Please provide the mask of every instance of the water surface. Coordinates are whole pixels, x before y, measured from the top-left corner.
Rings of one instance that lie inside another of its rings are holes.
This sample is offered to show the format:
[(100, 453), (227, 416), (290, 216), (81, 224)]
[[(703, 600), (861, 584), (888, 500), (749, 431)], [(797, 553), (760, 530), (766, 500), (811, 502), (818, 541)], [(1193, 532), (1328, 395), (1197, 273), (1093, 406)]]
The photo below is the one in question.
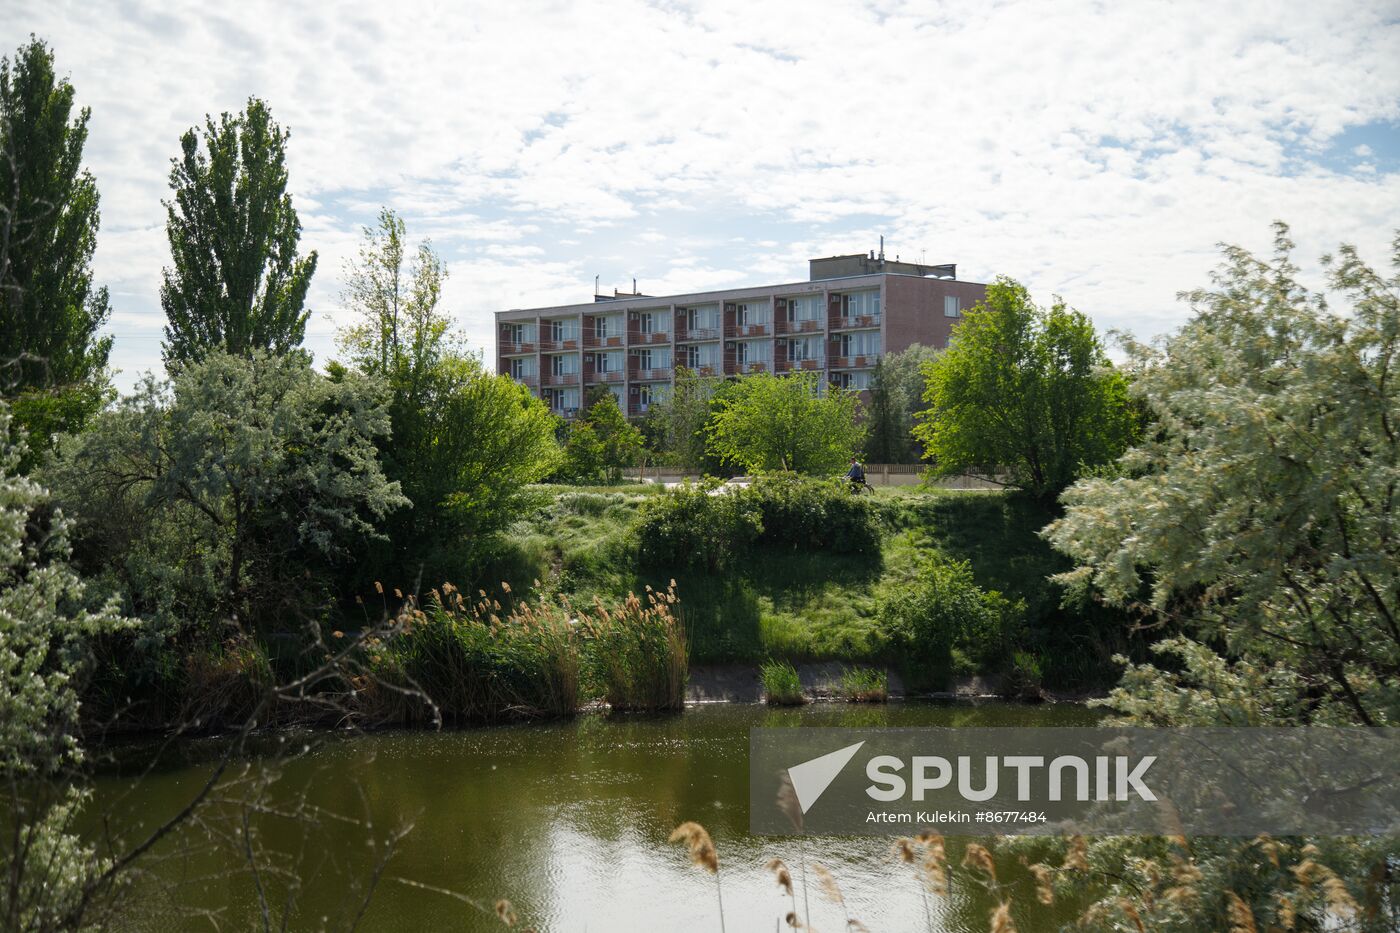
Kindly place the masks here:
[[(1041, 706), (898, 703), (885, 706), (818, 704), (790, 711), (735, 704), (704, 705), (670, 717), (582, 715), (569, 721), (435, 732), (385, 732), (346, 737), (294, 736), (290, 741), (309, 750), (272, 770), (256, 760), (247, 763), (209, 828), (223, 840), (189, 832), (165, 847), (142, 883), (140, 913), (123, 921), (129, 929), (247, 929), (257, 921), (260, 900), (242, 848), (243, 801), (258, 778), (277, 774), (261, 795), (277, 812), (248, 811), (249, 834), (268, 858), (260, 859), (264, 895), (274, 919), (289, 909), (291, 930), (339, 926), (359, 912), (367, 881), (382, 858), (385, 835), (412, 824), (385, 865), (363, 916), (362, 930), (504, 930), (499, 921), (462, 901), (512, 900), (522, 924), (557, 931), (719, 930), (719, 904), (714, 879), (693, 866), (666, 837), (678, 823), (694, 819), (708, 828), (720, 852), (720, 884), (727, 930), (770, 930), (791, 906), (763, 867), (774, 856), (798, 866), (819, 861), (836, 875), (851, 914), (873, 930), (985, 931), (994, 900), (964, 873), (955, 877), (951, 897), (925, 899), (909, 867), (894, 862), (887, 838), (767, 838), (748, 835), (748, 732), (754, 726), (1003, 726), (1092, 724), (1096, 714), (1074, 705)], [(133, 787), (130, 777), (109, 773), (96, 781), (97, 805), (116, 803), (117, 827), (172, 812), (206, 780), (215, 743), (196, 743)], [(1024, 868), (1005, 858), (998, 874), (1015, 884), (1016, 925), (1024, 933), (1056, 929), (1067, 919), (1035, 904)], [(820, 895), (813, 881), (806, 899), (813, 928), (842, 930), (842, 910)], [(949, 839), (949, 862), (960, 862), (964, 843)]]

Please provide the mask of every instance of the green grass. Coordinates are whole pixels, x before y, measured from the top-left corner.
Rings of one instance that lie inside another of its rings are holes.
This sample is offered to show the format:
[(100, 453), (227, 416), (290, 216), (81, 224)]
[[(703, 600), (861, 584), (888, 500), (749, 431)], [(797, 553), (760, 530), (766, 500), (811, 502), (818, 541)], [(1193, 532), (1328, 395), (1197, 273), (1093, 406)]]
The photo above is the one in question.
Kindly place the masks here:
[(774, 660), (764, 662), (760, 667), (760, 675), (763, 686), (765, 701), (768, 705), (791, 706), (806, 704), (807, 700), (802, 688), (797, 672), (791, 662)]
[(856, 667), (843, 671), (840, 688), (842, 696), (852, 702), (885, 703), (888, 699), (888, 675), (884, 670)]
[(1083, 685), (1103, 680), (1113, 652), (1138, 653), (1124, 635), (1123, 620), (1094, 605), (1061, 607), (1062, 592), (1045, 578), (1070, 566), (1036, 534), (1055, 515), (1049, 506), (1012, 494), (881, 486), (873, 497), (889, 524), (879, 556), (869, 557), (765, 547), (725, 572), (639, 570), (630, 531), (642, 504), (660, 488), (635, 484), (616, 487), (538, 487), (552, 496), (547, 506), (521, 518), (505, 536), (506, 548), (494, 564), (517, 592), (528, 592), (536, 579), (542, 594), (563, 593), (580, 602), (597, 596), (611, 602), (648, 585), (663, 591), (674, 578), (693, 663), (758, 663), (769, 658), (796, 662), (832, 660), (870, 666), (897, 661), (875, 614), (882, 595), (913, 580), (922, 558), (935, 552), (970, 561), (977, 584), (1026, 601), (1030, 651), (1040, 657), (1046, 686)]

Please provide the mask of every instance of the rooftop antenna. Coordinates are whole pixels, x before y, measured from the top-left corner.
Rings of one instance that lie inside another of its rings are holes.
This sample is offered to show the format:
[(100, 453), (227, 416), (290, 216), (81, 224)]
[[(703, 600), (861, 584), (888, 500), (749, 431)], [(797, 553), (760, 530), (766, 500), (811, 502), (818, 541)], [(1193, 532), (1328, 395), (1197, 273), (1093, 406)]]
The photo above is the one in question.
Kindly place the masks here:
[(882, 234), (880, 237), (879, 260), (883, 262), (885, 258), (884, 247), (884, 238)]
[(596, 295), (598, 294), (600, 275), (595, 275), (595, 283), (594, 294)]
[(637, 294), (637, 281), (634, 276), (632, 280), (633, 288), (633, 295)]

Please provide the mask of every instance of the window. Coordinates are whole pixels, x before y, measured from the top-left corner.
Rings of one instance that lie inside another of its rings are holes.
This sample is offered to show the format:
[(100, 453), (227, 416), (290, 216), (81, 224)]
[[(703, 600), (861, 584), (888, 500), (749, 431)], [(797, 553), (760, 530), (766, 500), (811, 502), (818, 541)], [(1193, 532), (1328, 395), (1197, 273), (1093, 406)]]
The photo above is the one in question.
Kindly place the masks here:
[(649, 334), (653, 332), (654, 326), (654, 316), (650, 313), (642, 313), (638, 315), (639, 327), (640, 334)]
[(600, 340), (604, 340), (608, 337), (609, 325), (609, 320), (605, 317), (598, 317), (594, 321), (595, 336)]
[(960, 300), (958, 296), (949, 295), (944, 297), (944, 311), (945, 317), (952, 318), (956, 318), (960, 317)]
[(577, 373), (579, 370), (578, 364), (579, 362), (577, 354), (564, 354), (550, 357), (551, 363), (551, 373), (555, 375), (568, 375)]
[(512, 377), (518, 380), (522, 380), (534, 376), (535, 372), (535, 360), (532, 358), (514, 358), (509, 361), (509, 372)]
[(878, 290), (848, 293), (841, 296), (842, 317), (849, 318), (868, 316), (875, 317), (880, 316), (880, 294)]
[(768, 323), (771, 309), (770, 304), (766, 301), (760, 302), (748, 302), (737, 304), (737, 325), (742, 326), (750, 326)]
[(859, 331), (852, 333), (845, 333), (840, 336), (840, 355), (845, 357), (878, 355), (881, 351), (879, 333), (874, 331)]

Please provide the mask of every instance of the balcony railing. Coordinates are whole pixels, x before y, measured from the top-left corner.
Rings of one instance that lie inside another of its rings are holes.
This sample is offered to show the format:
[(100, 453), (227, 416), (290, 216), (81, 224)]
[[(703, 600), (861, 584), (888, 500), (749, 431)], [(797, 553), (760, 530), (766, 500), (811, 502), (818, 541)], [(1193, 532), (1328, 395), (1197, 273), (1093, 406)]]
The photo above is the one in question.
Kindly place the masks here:
[(670, 333), (663, 331), (656, 331), (644, 333), (639, 331), (629, 331), (628, 343), (632, 345), (645, 345), (666, 344), (670, 342)]
[(541, 375), (539, 383), (543, 386), (567, 386), (578, 385), (580, 380), (580, 374), (576, 372), (572, 373), (546, 373)]
[(837, 315), (831, 316), (829, 320), (830, 328), (834, 330), (841, 329), (871, 328), (880, 326), (881, 315), (876, 314), (872, 315), (860, 315), (845, 317)]
[(756, 361), (739, 362), (736, 367), (738, 372), (746, 374), (766, 372), (770, 370), (772, 364), (766, 360), (754, 360)]
[(697, 328), (691, 329), (679, 328), (676, 332), (676, 342), (716, 340), (721, 337), (720, 328)]
[(599, 371), (590, 372), (585, 374), (585, 381), (590, 384), (605, 383), (619, 383), (623, 381), (623, 372), (619, 370)]
[(670, 380), (673, 375), (673, 370), (669, 367), (656, 367), (647, 369), (637, 368), (631, 369), (630, 379), (637, 381), (653, 381)]
[(775, 371), (782, 372), (815, 371), (822, 369), (823, 365), (822, 360), (809, 359), (805, 360), (789, 360), (780, 362), (775, 365)]
[(829, 367), (833, 369), (850, 368), (869, 368), (874, 367), (879, 355), (871, 355), (841, 356), (833, 356), (829, 361)]
[(706, 377), (718, 375), (720, 367), (715, 364), (698, 364), (693, 366), (683, 365), (683, 367), (698, 376)]
[(509, 373), (505, 373), (512, 377), (515, 381), (532, 388), (539, 385), (539, 377), (535, 374), (514, 375)]
[(557, 339), (546, 337), (541, 337), (538, 343), (539, 347), (543, 351), (575, 350), (579, 348), (580, 342), (577, 337), (569, 337)]
[(759, 323), (742, 325), (737, 324), (727, 327), (727, 336), (740, 338), (769, 336), (773, 333), (771, 321)]
[(776, 333), (781, 334), (814, 333), (822, 332), (822, 322), (816, 319), (804, 320), (787, 321), (781, 320), (776, 323)]
[(571, 419), (576, 417), (579, 411), (578, 407), (551, 406), (551, 413), (567, 419)]
[(518, 342), (505, 340), (503, 339), (498, 345), (500, 354), (504, 355), (515, 354), (525, 354), (537, 352), (538, 345), (536, 342), (522, 341)]
[(583, 341), (584, 348), (619, 347), (623, 346), (624, 342), (623, 336), (619, 334), (608, 335), (603, 337), (595, 335), (585, 334)]

